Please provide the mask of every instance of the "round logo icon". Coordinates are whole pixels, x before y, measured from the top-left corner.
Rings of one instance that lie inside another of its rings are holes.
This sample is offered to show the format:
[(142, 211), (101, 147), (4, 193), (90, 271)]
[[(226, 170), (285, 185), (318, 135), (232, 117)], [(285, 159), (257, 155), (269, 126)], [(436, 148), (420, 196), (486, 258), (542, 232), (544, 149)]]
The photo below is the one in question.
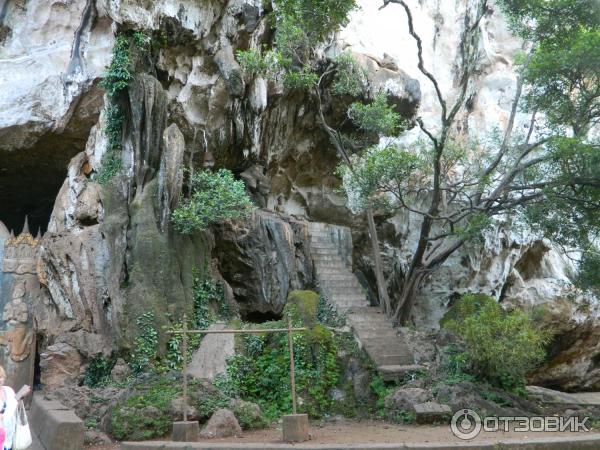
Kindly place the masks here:
[(469, 440), (475, 438), (480, 432), (482, 428), (482, 424), (480, 416), (474, 411), (470, 409), (463, 409), (456, 412), (453, 416), (451, 422), (451, 430), (456, 437), (465, 440)]

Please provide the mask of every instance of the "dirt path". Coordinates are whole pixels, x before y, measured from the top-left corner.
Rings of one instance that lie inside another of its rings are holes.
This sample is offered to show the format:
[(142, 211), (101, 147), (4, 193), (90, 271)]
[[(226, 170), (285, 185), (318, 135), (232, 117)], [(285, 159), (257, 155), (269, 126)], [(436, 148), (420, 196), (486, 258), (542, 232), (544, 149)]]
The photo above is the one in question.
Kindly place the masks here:
[[(311, 424), (311, 444), (322, 444), (395, 443), (409, 442), (418, 443), (432, 443), (443, 442), (456, 443), (465, 442), (454, 436), (448, 426), (401, 425), (375, 421), (364, 421), (358, 422), (346, 421), (342, 423), (320, 425), (316, 423)], [(505, 439), (518, 439), (527, 442), (527, 440), (543, 437), (557, 437), (580, 436), (588, 433), (555, 432), (533, 432), (527, 433), (508, 431), (510, 432), (499, 431), (501, 432), (487, 433), (483, 432), (472, 442), (482, 442), (497, 441)], [(275, 427), (262, 430), (247, 431), (239, 438), (213, 439), (206, 442), (265, 443), (281, 443), (281, 427)], [(85, 447), (89, 450), (114, 450), (120, 448), (116, 445)], [(598, 434), (598, 430), (589, 433)]]

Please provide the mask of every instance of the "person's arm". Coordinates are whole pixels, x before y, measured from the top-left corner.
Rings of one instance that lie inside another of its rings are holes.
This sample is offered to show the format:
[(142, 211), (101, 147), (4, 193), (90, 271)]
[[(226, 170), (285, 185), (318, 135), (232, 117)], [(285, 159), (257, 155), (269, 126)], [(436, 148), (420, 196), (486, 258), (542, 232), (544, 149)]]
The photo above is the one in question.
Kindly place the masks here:
[(21, 400), (24, 397), (28, 395), (31, 391), (31, 387), (28, 385), (23, 385), (20, 390), (15, 394), (16, 398), (17, 401)]

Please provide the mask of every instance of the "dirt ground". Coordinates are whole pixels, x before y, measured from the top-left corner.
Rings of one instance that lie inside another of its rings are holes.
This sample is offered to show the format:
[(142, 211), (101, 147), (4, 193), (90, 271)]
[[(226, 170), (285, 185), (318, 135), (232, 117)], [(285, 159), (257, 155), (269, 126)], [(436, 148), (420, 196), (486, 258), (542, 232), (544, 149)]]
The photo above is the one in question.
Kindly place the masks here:
[[(310, 431), (312, 437), (310, 443), (317, 444), (326, 444), (341, 443), (346, 444), (369, 443), (393, 443), (412, 442), (417, 443), (454, 442), (459, 443), (463, 441), (453, 435), (448, 426), (410, 425), (401, 425), (384, 422), (372, 421), (345, 421), (341, 423), (312, 423)], [(510, 432), (498, 431), (500, 432), (488, 433), (483, 432), (472, 441), (492, 441), (508, 439), (517, 439), (525, 441), (541, 437), (566, 437), (570, 435), (581, 435), (581, 433), (560, 432), (532, 432), (528, 433), (509, 431)], [(233, 438), (211, 439), (210, 442), (226, 442), (249, 443), (263, 442), (276, 443), (281, 442), (282, 435), (280, 425), (272, 428), (244, 432), (242, 436)], [(110, 450), (119, 449), (118, 444), (110, 445), (85, 447), (89, 450)], [(592, 431), (589, 433), (598, 433), (598, 431)]]

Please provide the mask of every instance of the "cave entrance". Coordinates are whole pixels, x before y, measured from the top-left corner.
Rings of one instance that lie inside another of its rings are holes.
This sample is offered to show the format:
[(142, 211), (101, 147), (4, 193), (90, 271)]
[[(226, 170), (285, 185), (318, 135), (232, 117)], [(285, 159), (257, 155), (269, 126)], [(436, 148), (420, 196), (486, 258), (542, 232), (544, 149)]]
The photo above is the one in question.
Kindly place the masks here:
[(67, 169), (70, 159), (84, 148), (85, 141), (75, 142), (71, 139), (66, 139), (62, 136), (51, 135), (42, 138), (31, 148), (8, 151), (0, 149), (0, 219), (9, 230), (13, 230), (16, 236), (21, 232), (26, 216), (28, 217), (30, 232), (34, 235), (39, 231), (45, 233), (56, 197), (67, 175)]

